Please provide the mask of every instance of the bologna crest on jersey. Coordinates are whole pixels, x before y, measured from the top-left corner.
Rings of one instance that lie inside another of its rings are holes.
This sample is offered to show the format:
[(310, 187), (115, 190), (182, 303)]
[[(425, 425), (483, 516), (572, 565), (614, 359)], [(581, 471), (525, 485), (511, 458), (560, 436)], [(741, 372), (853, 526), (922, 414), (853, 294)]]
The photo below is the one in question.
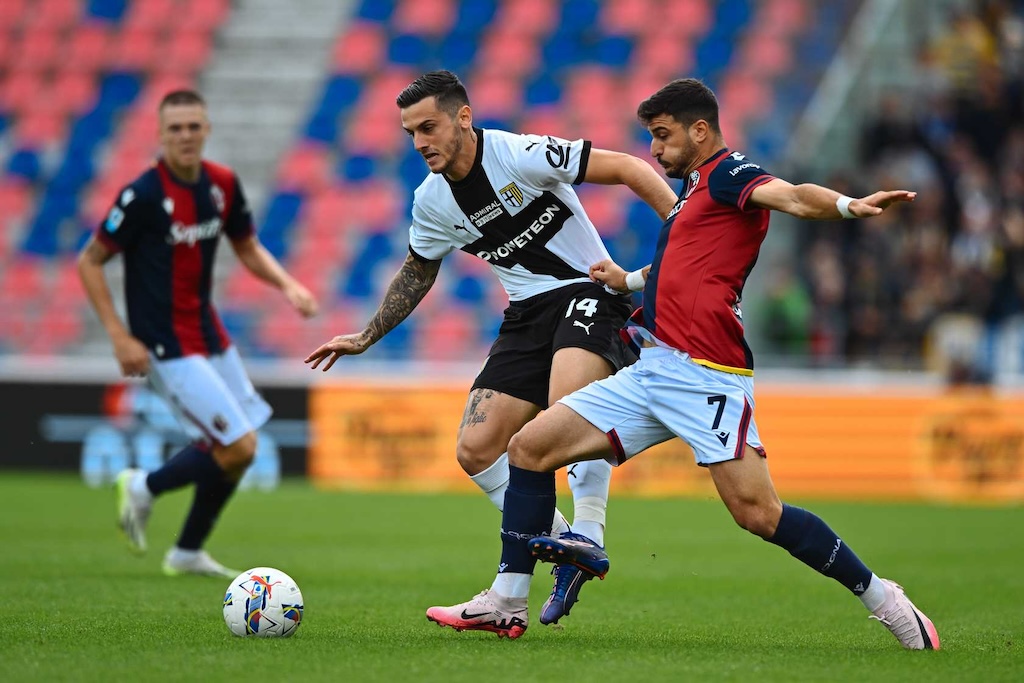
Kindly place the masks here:
[(699, 171), (695, 170), (689, 174), (686, 189), (684, 195), (684, 199), (689, 198), (696, 188), (700, 181), (700, 175)]
[(225, 209), (225, 196), (223, 191), (217, 184), (211, 184), (210, 193), (211, 199), (218, 213), (223, 213)]
[(517, 208), (522, 206), (524, 202), (524, 196), (522, 191), (514, 181), (504, 187), (500, 191), (500, 195), (503, 201), (513, 208)]

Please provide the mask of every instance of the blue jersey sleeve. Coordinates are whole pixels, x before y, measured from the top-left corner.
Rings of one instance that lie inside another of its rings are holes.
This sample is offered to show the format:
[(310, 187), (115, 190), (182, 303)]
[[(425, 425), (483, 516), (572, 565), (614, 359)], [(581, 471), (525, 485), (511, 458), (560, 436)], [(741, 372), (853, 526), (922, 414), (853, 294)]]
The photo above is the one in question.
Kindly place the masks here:
[(712, 172), (708, 179), (708, 187), (710, 195), (716, 202), (736, 207), (743, 211), (752, 191), (758, 186), (774, 179), (774, 176), (757, 164), (738, 152), (732, 152), (721, 161)]

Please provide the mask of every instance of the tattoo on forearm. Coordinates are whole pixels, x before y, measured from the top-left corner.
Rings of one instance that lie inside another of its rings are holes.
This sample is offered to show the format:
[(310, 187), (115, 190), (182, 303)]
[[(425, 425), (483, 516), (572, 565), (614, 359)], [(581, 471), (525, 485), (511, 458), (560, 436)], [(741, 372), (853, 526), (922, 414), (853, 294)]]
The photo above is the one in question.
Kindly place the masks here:
[(487, 412), (479, 409), (480, 404), (483, 400), (492, 398), (495, 394), (494, 390), (484, 389), (478, 389), (471, 394), (470, 400), (467, 404), (460, 426), (462, 428), (485, 422), (487, 418)]
[(372, 342), (377, 341), (404, 320), (415, 308), (428, 292), (436, 279), (440, 266), (440, 261), (421, 261), (408, 255), (404, 264), (389, 286), (381, 305), (368, 325)]

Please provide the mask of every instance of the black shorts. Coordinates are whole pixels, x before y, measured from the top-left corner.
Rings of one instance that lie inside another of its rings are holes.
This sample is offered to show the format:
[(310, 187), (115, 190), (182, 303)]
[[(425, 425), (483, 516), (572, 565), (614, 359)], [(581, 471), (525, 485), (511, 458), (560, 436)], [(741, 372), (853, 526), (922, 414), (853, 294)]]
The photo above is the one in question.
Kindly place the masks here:
[(615, 372), (636, 360), (635, 355), (622, 343), (619, 333), (632, 311), (631, 298), (627, 295), (612, 294), (596, 283), (578, 283), (511, 303), (504, 313), (504, 319), (484, 366), (473, 384), (473, 390), (480, 388), (492, 389), (530, 402), (542, 408), (547, 408), (552, 357), (558, 349), (569, 347), (589, 350), (605, 358)]

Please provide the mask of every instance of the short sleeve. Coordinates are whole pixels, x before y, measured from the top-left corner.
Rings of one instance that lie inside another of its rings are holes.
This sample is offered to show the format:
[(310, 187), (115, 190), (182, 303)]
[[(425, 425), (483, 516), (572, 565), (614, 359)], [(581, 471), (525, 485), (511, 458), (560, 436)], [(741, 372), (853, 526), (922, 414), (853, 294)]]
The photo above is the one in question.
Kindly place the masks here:
[(251, 211), (240, 181), (237, 176), (233, 176), (234, 188), (231, 205), (228, 211), (224, 232), (231, 240), (236, 241), (248, 238), (255, 233)]
[(96, 239), (112, 250), (118, 252), (131, 248), (135, 243), (145, 223), (145, 201), (138, 196), (136, 191), (131, 185), (121, 191), (113, 205), (105, 217), (97, 227), (94, 234)]
[(455, 247), (443, 229), (427, 213), (418, 202), (414, 200), (412, 211), (412, 223), (409, 229), (409, 249), (414, 256), (424, 260), (441, 260), (451, 252)]
[(529, 135), (519, 136), (516, 160), (519, 172), (525, 180), (539, 187), (551, 186), (558, 183), (577, 184), (582, 183), (585, 177), (591, 149), (591, 141), (580, 139), (571, 141), (551, 136)]
[(718, 164), (708, 179), (708, 185), (710, 196), (717, 202), (745, 210), (745, 205), (750, 195), (755, 188), (776, 178), (756, 163), (750, 160), (744, 155), (738, 152), (732, 152)]

